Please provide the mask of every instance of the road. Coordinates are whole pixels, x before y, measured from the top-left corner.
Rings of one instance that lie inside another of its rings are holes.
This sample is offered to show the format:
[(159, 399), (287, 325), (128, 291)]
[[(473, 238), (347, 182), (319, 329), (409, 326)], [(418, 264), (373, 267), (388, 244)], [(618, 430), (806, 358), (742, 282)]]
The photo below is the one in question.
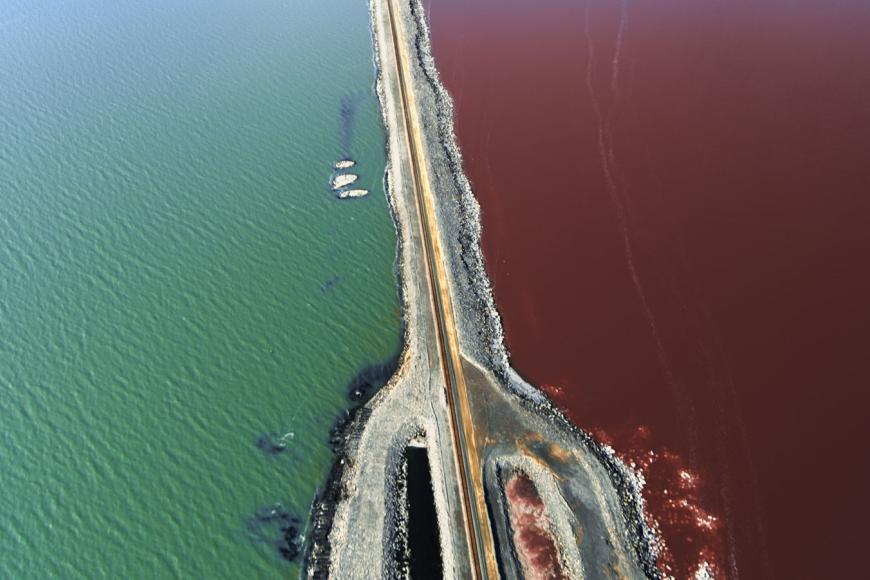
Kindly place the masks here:
[(425, 163), (421, 161), (426, 156), (421, 146), (422, 141), (411, 79), (411, 66), (404, 45), (400, 40), (404, 38), (402, 24), (395, 16), (394, 0), (387, 0), (390, 24), (396, 60), (407, 144), (412, 171), (428, 279), (433, 306), (436, 337), (438, 341), (442, 368), (447, 388), (447, 400), (451, 415), (451, 424), (459, 476), (470, 556), (475, 579), (499, 578), (492, 531), (490, 526), (485, 500), (481, 464), (477, 449), (467, 390), (447, 277), (443, 267), (445, 260), (437, 233), (437, 222)]

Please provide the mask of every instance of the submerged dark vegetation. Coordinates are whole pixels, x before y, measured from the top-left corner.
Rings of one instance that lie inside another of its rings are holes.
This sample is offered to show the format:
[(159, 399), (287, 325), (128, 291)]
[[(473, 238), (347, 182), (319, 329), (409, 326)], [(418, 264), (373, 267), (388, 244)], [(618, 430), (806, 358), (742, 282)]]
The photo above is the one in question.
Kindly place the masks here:
[(247, 520), (247, 531), (254, 541), (272, 545), (280, 556), (289, 561), (295, 561), (301, 552), (303, 545), (302, 521), (300, 517), (290, 512), (279, 502), (272, 506), (260, 508)]
[(346, 157), (351, 157), (351, 147), (359, 106), (362, 101), (366, 96), (365, 91), (356, 91), (347, 94), (341, 98), (339, 113), (339, 127), (340, 147), (342, 155)]
[[(346, 453), (344, 447), (355, 421), (365, 421), (364, 406), (398, 369), (399, 357), (398, 353), (382, 361), (366, 365), (355, 374), (344, 389), (350, 406), (340, 413), (329, 432), (329, 445), (335, 455), (335, 461), (324, 486), (313, 502), (311, 512), (311, 539), (326, 540), (327, 528), (325, 518), (330, 522), (334, 509), (323, 509), (325, 505), (335, 505), (339, 497), (337, 487), (346, 464)], [(271, 506), (261, 508), (247, 520), (247, 528), (250, 536), (257, 542), (271, 544), (282, 558), (291, 562), (297, 561), (306, 543), (304, 523), (300, 517), (290, 512), (279, 502)], [(284, 454), (290, 447), (286, 435), (272, 432), (257, 436), (253, 445), (269, 458)]]

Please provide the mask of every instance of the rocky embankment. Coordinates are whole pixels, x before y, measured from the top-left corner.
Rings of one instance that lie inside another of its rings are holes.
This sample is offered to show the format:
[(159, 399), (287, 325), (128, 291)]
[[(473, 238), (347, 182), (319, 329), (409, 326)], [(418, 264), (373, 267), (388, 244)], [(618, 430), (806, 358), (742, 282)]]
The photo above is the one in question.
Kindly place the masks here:
[[(512, 513), (500, 473), (524, 473), (534, 485), (558, 565), (580, 579), (612, 575), (627, 578), (657, 577), (653, 537), (643, 521), (638, 482), (632, 471), (586, 433), (572, 426), (539, 390), (526, 383), (509, 366), (500, 323), (484, 268), (480, 245), (479, 208), (461, 168), (461, 159), (452, 130), (452, 102), (439, 82), (430, 51), (423, 9), (418, 0), (393, 0), (404, 37), (398, 39), (413, 62), (409, 74), (419, 119), (437, 222), (433, 227), (443, 249), (464, 374), (468, 383), (477, 446), (484, 477), (484, 496), (492, 511), (500, 563), (508, 577), (520, 577), (523, 569), (511, 530)], [(345, 425), (339, 434), (335, 465), (325, 491), (312, 508), (313, 528), (308, 546), (307, 571), (308, 577), (364, 578), (401, 577), (405, 556), (407, 508), (402, 499), (401, 459), (411, 441), (427, 450), (436, 507), (443, 574), (445, 578), (467, 578), (472, 574), (451, 423), (432, 307), (433, 303), (409, 157), (387, 0), (372, 0), (371, 7), (378, 71), (378, 93), (388, 133), (386, 188), (399, 239), (398, 269), (403, 307), (404, 347), (396, 374)]]

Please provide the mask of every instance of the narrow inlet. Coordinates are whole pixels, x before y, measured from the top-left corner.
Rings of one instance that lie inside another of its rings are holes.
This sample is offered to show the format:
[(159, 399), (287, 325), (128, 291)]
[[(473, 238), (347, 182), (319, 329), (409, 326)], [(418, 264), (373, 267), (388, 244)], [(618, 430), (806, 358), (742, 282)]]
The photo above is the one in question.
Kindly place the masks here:
[(426, 448), (409, 446), (405, 451), (407, 470), (408, 546), (409, 567), (410, 579), (443, 578), (443, 568), (441, 559), (439, 534), (435, 501), (431, 477), (431, 471)]

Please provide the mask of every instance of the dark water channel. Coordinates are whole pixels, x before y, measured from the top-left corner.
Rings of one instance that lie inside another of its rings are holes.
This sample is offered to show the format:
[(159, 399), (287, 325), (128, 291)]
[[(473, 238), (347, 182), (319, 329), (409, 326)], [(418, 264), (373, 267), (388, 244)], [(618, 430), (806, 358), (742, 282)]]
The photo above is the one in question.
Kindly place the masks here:
[(435, 579), (443, 577), (443, 568), (441, 558), (437, 517), (428, 456), (426, 448), (410, 446), (406, 450), (405, 454), (407, 465), (406, 485), (408, 506), (408, 545), (410, 578), (415, 579)]

